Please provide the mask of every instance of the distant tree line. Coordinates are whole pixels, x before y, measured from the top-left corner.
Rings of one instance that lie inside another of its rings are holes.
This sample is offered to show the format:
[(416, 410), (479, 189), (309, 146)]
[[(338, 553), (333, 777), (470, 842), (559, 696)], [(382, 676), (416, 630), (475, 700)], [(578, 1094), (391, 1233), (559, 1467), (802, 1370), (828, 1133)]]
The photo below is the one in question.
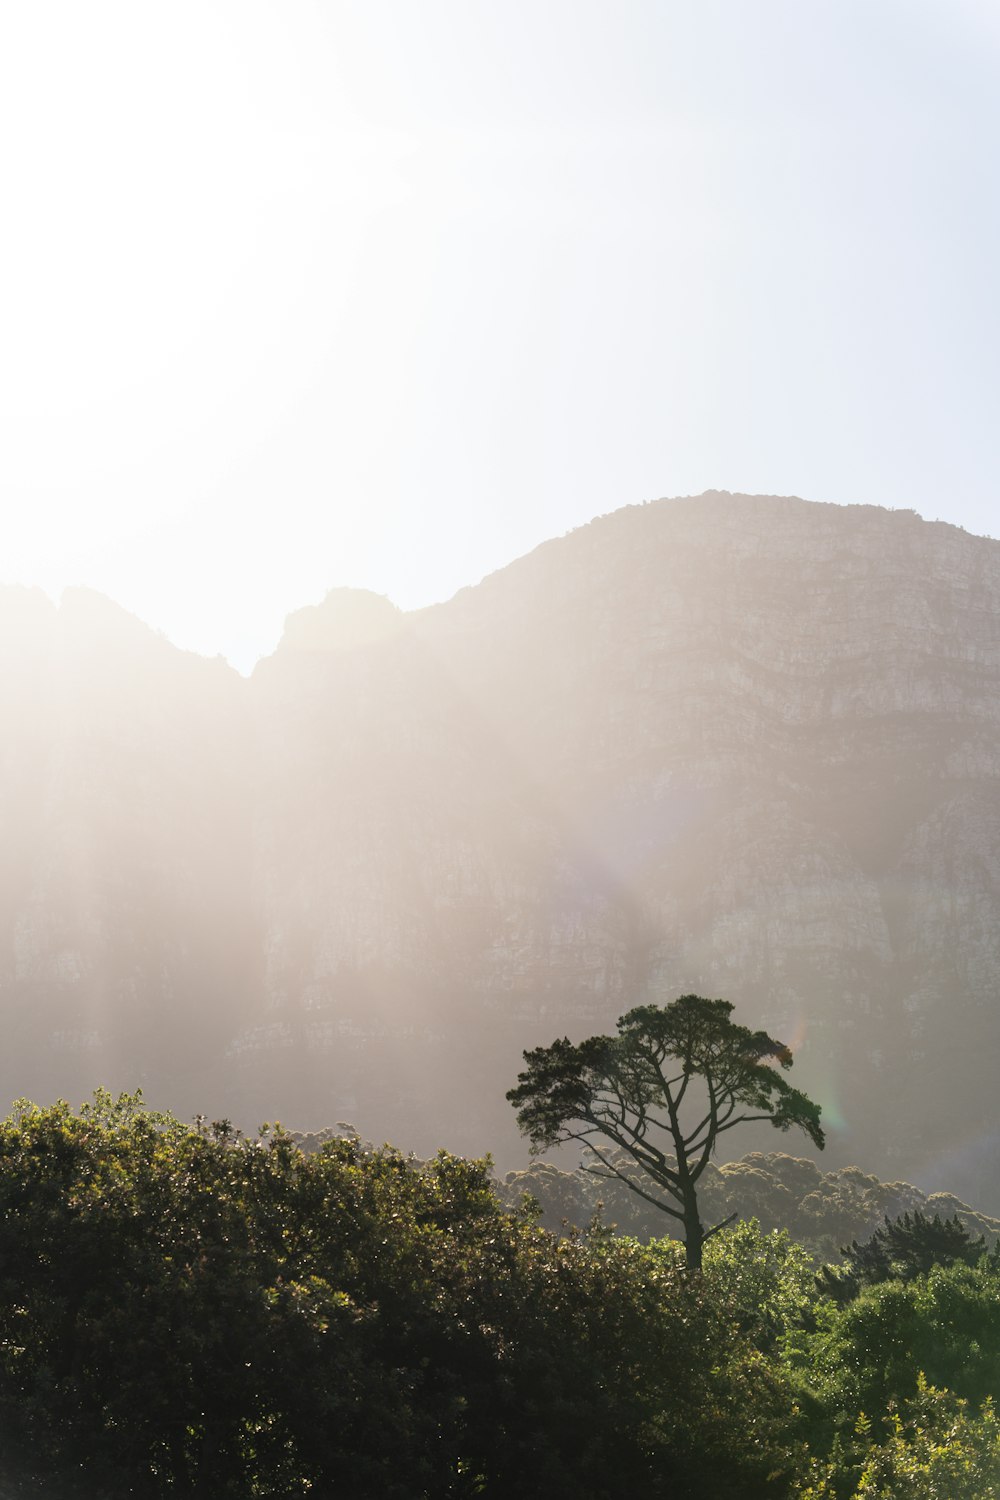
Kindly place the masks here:
[[(741, 1219), (755, 1218), (764, 1230), (784, 1229), (819, 1260), (838, 1260), (844, 1246), (872, 1235), (886, 1219), (917, 1212), (932, 1218), (957, 1218), (989, 1247), (1000, 1237), (1000, 1220), (975, 1210), (953, 1195), (941, 1192), (929, 1195), (907, 1182), (885, 1182), (853, 1165), (824, 1172), (814, 1161), (779, 1152), (751, 1152), (732, 1162), (709, 1165), (700, 1183), (707, 1217), (714, 1222), (735, 1215)], [(598, 1216), (605, 1225), (646, 1242), (664, 1233), (662, 1216), (622, 1184), (596, 1180), (590, 1173), (542, 1161), (506, 1174), (497, 1184), (498, 1195), (507, 1206), (515, 1209), (526, 1192), (539, 1202), (541, 1223), (557, 1234), (583, 1229)]]

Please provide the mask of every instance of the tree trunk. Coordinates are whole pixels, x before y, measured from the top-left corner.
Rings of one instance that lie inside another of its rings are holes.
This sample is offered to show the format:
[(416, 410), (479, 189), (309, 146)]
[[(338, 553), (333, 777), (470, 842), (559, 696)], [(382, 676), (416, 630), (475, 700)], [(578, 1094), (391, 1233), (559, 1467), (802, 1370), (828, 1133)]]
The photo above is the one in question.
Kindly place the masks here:
[(700, 1271), (702, 1267), (702, 1252), (705, 1236), (698, 1209), (697, 1199), (693, 1185), (685, 1186), (683, 1197), (683, 1219), (686, 1265), (688, 1270)]

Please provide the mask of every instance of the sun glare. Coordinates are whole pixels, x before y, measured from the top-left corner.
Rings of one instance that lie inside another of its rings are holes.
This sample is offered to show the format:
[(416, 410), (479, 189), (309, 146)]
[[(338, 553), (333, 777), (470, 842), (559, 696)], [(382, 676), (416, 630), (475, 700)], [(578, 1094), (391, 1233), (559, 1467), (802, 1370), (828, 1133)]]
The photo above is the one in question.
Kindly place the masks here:
[(4, 578), (59, 589), (65, 582), (105, 583), (121, 596), (121, 565), (128, 557), (130, 607), (143, 608), (142, 592), (155, 593), (157, 566), (176, 580), (200, 540), (214, 552), (239, 551), (239, 507), (217, 502), (238, 469), (304, 404), (322, 372), (359, 275), (372, 216), (406, 189), (400, 172), (410, 147), (404, 137), (366, 126), (346, 107), (336, 76), (320, 76), (307, 44), (308, 12), (298, 12), (292, 37), (275, 7), (146, 7), (19, 7), (0, 59), (0, 128), (18, 147), (4, 154), (4, 191), (8, 221), (20, 227), (0, 251), (8, 288), (0, 395), (5, 413), (5, 490), (19, 499), (6, 514)]

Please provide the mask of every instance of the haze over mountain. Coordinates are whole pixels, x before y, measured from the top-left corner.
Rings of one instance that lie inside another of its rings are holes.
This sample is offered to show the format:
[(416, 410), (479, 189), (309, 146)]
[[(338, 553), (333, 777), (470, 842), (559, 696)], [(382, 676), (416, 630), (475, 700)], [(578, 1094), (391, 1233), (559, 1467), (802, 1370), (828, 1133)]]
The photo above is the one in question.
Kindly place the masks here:
[[(1000, 1018), (1000, 544), (906, 512), (711, 493), (621, 510), (540, 548), (443, 605), (409, 614), (363, 591), (340, 591), (290, 618), (280, 647), (245, 681), (223, 663), (181, 652), (95, 593), (68, 590), (58, 609), (36, 591), (0, 589), (0, 685), (7, 729), (0, 755), (0, 999), (6, 1024), (0, 1091), (43, 1098), (141, 1084), (154, 1104), (310, 1129), (348, 1118), (366, 1135), (419, 1150), (494, 1151), (504, 1166), (523, 1155), (505, 1099), (527, 1045), (608, 1028), (625, 1007), (691, 990), (734, 1000), (739, 1021), (762, 1025), (796, 1046), (794, 1081), (824, 1103), (832, 1160), (954, 1191), (997, 1211), (995, 1068)], [(759, 1128), (748, 1145), (771, 1151), (784, 1143)]]

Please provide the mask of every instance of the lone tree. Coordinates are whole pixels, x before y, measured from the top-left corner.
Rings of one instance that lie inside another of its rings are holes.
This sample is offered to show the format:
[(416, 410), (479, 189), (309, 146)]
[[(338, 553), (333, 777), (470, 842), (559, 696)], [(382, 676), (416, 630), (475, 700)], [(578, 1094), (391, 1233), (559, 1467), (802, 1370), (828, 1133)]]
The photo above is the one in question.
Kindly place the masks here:
[(765, 1120), (784, 1132), (794, 1125), (804, 1130), (820, 1150), (825, 1144), (818, 1105), (787, 1083), (771, 1062), (786, 1070), (793, 1064), (790, 1048), (761, 1031), (754, 1032), (729, 1020), (732, 1003), (685, 994), (666, 1006), (643, 1005), (619, 1018), (617, 1036), (595, 1036), (575, 1045), (565, 1038), (523, 1054), (527, 1067), (506, 1097), (517, 1109), (519, 1127), (531, 1140), (533, 1154), (574, 1140), (585, 1143), (595, 1160), (583, 1170), (618, 1180), (681, 1224), (688, 1268), (700, 1269), (704, 1242), (735, 1218), (735, 1214), (706, 1230), (700, 1217), (696, 1188), (722, 1133), (743, 1124)]

